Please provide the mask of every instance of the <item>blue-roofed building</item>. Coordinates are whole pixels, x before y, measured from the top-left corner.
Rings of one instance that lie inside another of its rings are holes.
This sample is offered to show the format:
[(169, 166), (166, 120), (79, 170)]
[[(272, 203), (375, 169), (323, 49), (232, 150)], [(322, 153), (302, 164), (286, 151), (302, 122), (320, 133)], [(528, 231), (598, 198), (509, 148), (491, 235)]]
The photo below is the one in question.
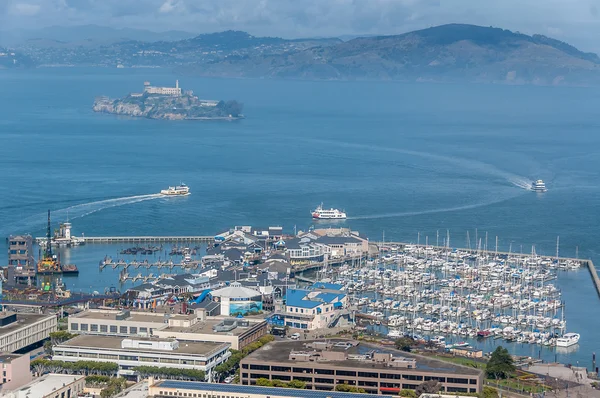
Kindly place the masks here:
[(338, 284), (323, 282), (316, 282), (309, 288), (311, 289), (332, 290), (338, 291), (342, 290), (343, 286), (342, 284)]
[(341, 292), (312, 290), (288, 289), (285, 298), (285, 305), (283, 313), (279, 315), (284, 318), (285, 325), (292, 328), (311, 330), (328, 327), (329, 322), (336, 317), (336, 312), (346, 308), (348, 302), (347, 295)]
[[(252, 386), (232, 384), (223, 384), (169, 380), (155, 381), (151, 379), (149, 382), (148, 397), (155, 398), (164, 398), (176, 396), (199, 397), (257, 398), (261, 397), (284, 398), (373, 398), (373, 394), (364, 394), (330, 391), (307, 390), (271, 387)], [(377, 397), (386, 398), (392, 398), (392, 395), (377, 395)]]

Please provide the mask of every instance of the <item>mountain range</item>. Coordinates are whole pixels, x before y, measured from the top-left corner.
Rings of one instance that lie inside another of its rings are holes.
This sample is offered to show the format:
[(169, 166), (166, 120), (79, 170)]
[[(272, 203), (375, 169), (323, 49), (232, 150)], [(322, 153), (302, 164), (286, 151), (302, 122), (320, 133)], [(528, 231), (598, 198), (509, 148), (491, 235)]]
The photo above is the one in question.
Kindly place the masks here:
[(187, 37), (177, 40), (167, 40), (183, 32), (159, 35), (162, 40), (155, 41), (127, 39), (97, 44), (77, 44), (49, 45), (39, 41), (15, 47), (38, 65), (87, 65), (135, 67), (150, 66), (171, 67), (182, 73), (206, 76), (260, 78), (393, 80), (449, 82), (456, 81), (552, 85), (600, 85), (600, 59), (596, 54), (583, 52), (568, 44), (542, 35), (528, 35), (499, 28), (460, 24), (449, 24), (397, 35), (360, 37), (344, 41), (339, 38), (309, 38), (292, 40), (274, 37), (256, 37), (245, 32), (231, 31)]

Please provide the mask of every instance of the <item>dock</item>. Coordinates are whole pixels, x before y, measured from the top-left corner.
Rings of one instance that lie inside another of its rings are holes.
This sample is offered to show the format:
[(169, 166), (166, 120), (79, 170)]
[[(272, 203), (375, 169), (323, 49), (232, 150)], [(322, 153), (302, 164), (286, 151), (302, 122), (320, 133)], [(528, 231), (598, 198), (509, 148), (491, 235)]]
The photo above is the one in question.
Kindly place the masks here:
[[(79, 238), (86, 244), (99, 244), (103, 243), (108, 244), (133, 243), (151, 243), (156, 242), (183, 243), (187, 242), (194, 243), (209, 243), (214, 241), (214, 236), (99, 236), (95, 237), (83, 236)], [(48, 239), (45, 237), (37, 237), (35, 238), (37, 245)]]

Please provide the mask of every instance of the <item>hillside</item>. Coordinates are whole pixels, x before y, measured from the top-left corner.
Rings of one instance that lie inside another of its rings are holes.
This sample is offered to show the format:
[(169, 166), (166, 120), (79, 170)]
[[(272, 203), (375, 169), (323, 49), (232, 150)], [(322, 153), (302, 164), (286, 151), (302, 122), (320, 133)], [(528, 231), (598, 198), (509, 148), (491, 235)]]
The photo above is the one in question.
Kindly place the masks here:
[(327, 46), (319, 46), (289, 53), (248, 57), (228, 56), (217, 62), (185, 67), (186, 72), (208, 76), (259, 77), (316, 79), (365, 79), (388, 80), (500, 82), (519, 84), (600, 84), (600, 59), (596, 54), (584, 53), (565, 43), (540, 35), (530, 36), (501, 29), (470, 25), (450, 24), (394, 36), (363, 37)]

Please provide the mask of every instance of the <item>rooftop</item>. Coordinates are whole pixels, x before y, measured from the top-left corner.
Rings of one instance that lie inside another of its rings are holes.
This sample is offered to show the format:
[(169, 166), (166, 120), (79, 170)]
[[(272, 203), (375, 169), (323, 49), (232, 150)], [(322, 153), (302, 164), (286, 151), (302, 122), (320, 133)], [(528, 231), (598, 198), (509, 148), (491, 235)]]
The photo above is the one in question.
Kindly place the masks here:
[(224, 297), (251, 298), (261, 296), (261, 294), (259, 291), (242, 286), (238, 283), (233, 282), (230, 286), (220, 289), (212, 291), (211, 294), (214, 297)]
[[(288, 389), (273, 387), (245, 386), (245, 385), (208, 383), (200, 382), (190, 382), (171, 380), (164, 380), (155, 384), (154, 387), (170, 388), (174, 389), (185, 390), (204, 391), (224, 393), (230, 392), (240, 394), (245, 394), (269, 397), (275, 397), (279, 396), (305, 398), (373, 398), (372, 394), (347, 393), (343, 392), (310, 390)], [(378, 398), (390, 398), (393, 396), (387, 395), (377, 395)]]
[(71, 316), (73, 318), (96, 320), (123, 320), (135, 322), (146, 322), (162, 324), (166, 323), (164, 313), (156, 313), (130, 312), (128, 316), (120, 316), (126, 312), (115, 310), (87, 310)]
[[(361, 343), (358, 345), (347, 348), (341, 347), (333, 347), (331, 351), (343, 351), (349, 355), (365, 355), (369, 352), (374, 351), (384, 353), (391, 353), (395, 356), (403, 357), (409, 359), (415, 359), (417, 364), (415, 369), (425, 372), (440, 372), (461, 374), (466, 375), (479, 375), (481, 371), (426, 357), (403, 352), (389, 348), (383, 348), (378, 346)], [(289, 359), (289, 355), (291, 351), (307, 351), (312, 349), (306, 347), (306, 343), (311, 341), (300, 341), (279, 341), (270, 343), (249, 355), (246, 359), (258, 362), (271, 362), (297, 364), (299, 365), (305, 363)], [(330, 367), (348, 367), (374, 369), (394, 369), (380, 364), (376, 364), (371, 361), (366, 361), (351, 359), (337, 361), (335, 360), (322, 361)], [(334, 344), (343, 340), (330, 340), (329, 342)]]
[[(88, 348), (97, 349), (118, 350), (122, 351), (137, 352), (155, 353), (159, 352), (198, 355), (208, 355), (216, 351), (229, 346), (229, 343), (195, 342), (183, 341), (179, 343), (179, 347), (173, 351), (152, 349), (132, 348), (122, 348), (121, 344), (124, 339), (123, 337), (113, 336), (80, 335), (56, 347), (57, 351), (62, 347)], [(148, 338), (136, 337), (129, 340), (154, 342), (161, 341), (173, 341), (169, 339)]]
[(42, 320), (50, 318), (55, 317), (55, 315), (28, 314), (27, 314), (17, 313), (17, 321), (9, 324), (0, 328), (0, 336), (2, 336), (20, 329), (31, 325)]
[(286, 305), (288, 306), (304, 308), (314, 308), (324, 303), (330, 303), (344, 298), (346, 294), (340, 293), (341, 294), (295, 289), (288, 289), (286, 293)]
[[(163, 332), (184, 333), (211, 334), (220, 335), (231, 335), (238, 336), (242, 334), (258, 324), (264, 322), (264, 319), (242, 318), (239, 319), (235, 318), (228, 318), (224, 319), (214, 318), (212, 319), (208, 319), (204, 321), (200, 321), (190, 327), (174, 327), (170, 326), (159, 331)], [(213, 330), (213, 327), (222, 323), (225, 321), (248, 321), (249, 325), (246, 327), (238, 326), (231, 330), (226, 332), (217, 332)]]
[(80, 379), (84, 378), (85, 376), (77, 375), (47, 374), (14, 391), (15, 395), (15, 398), (24, 398), (43, 397), (52, 393), (52, 391), (62, 388), (63, 386), (71, 384)]
[(4, 354), (0, 354), (0, 363), (9, 363), (13, 360), (21, 357), (22, 356), (18, 354), (2, 353)]

